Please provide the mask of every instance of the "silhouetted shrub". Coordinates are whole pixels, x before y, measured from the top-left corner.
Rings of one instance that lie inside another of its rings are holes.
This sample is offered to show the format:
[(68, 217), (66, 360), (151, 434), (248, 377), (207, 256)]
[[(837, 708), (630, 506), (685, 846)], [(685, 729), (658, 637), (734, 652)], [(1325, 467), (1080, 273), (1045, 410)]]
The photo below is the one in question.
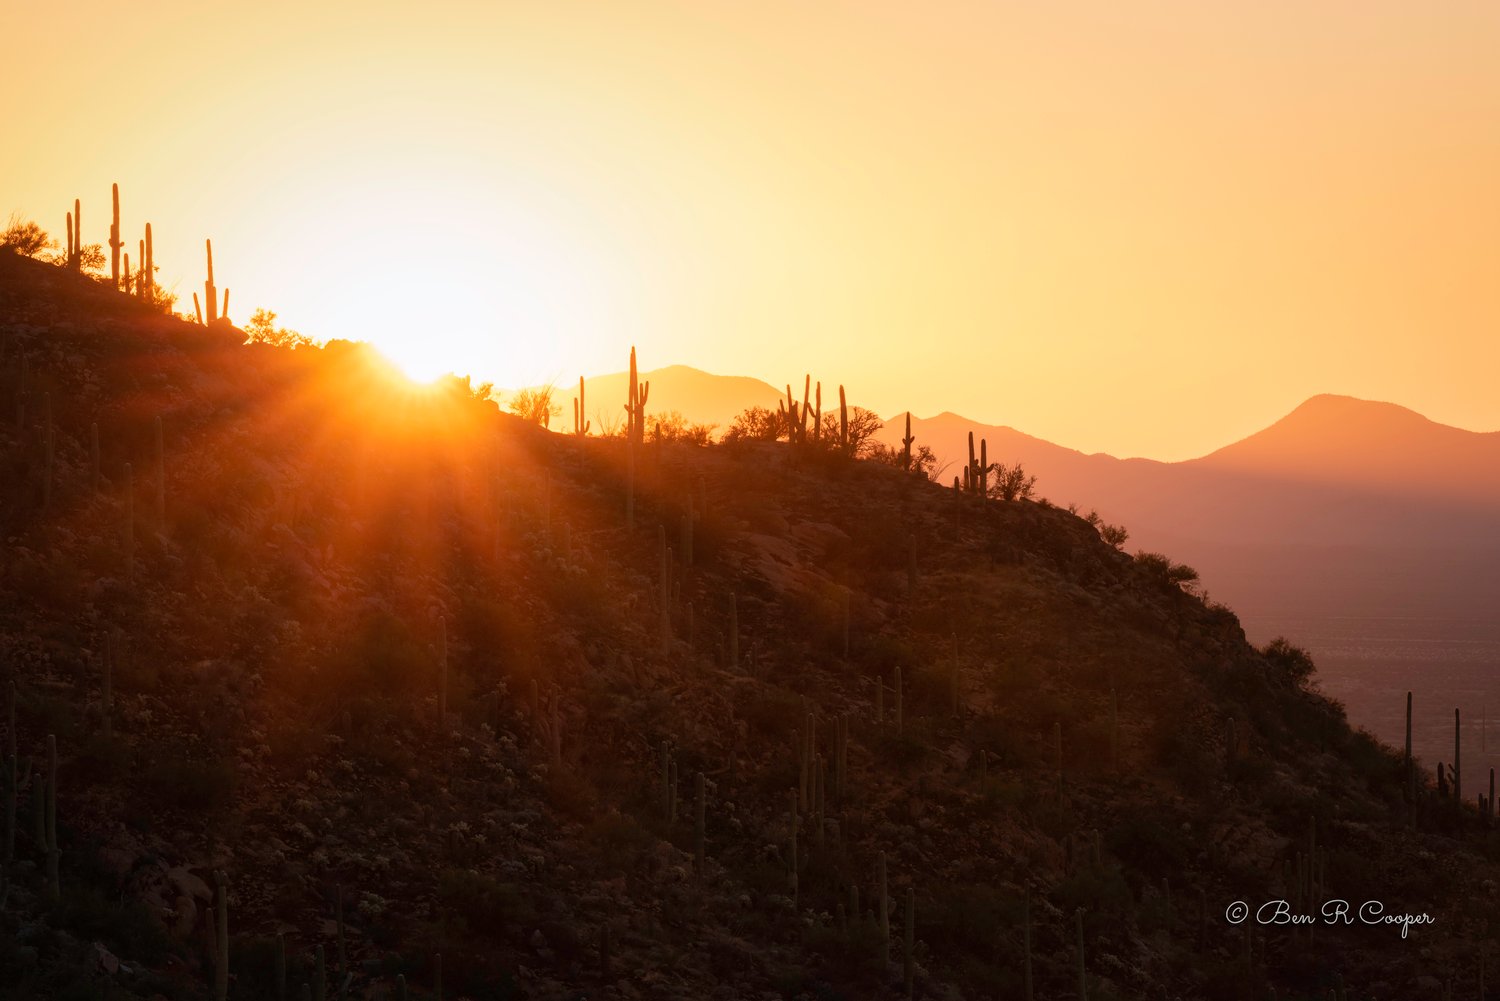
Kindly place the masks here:
[(1002, 463), (992, 463), (993, 479), (989, 488), (989, 495), (1008, 502), (1020, 499), (1029, 499), (1033, 497), (1037, 479), (1036, 475), (1027, 475), (1018, 461), (1014, 466), (1007, 466)]
[(1155, 582), (1162, 585), (1188, 589), (1199, 580), (1199, 573), (1189, 565), (1172, 563), (1164, 554), (1140, 551), (1135, 554), (1135, 563)]
[(1315, 673), (1315, 665), (1310, 655), (1303, 649), (1292, 644), (1284, 637), (1277, 636), (1262, 651), (1270, 669), (1270, 673), (1273, 679), (1299, 687), (1303, 686)]
[(721, 440), (725, 445), (753, 441), (775, 441), (786, 437), (787, 430), (785, 422), (778, 414), (764, 407), (752, 406), (735, 416)]

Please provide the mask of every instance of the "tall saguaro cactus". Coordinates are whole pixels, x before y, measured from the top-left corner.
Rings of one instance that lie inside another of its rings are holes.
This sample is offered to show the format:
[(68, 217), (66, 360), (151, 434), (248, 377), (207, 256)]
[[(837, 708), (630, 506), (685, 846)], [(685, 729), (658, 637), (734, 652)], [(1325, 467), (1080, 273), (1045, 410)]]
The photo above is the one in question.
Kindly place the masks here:
[(1453, 779), (1453, 795), (1456, 802), (1462, 803), (1461, 782), (1461, 738), (1460, 709), (1454, 708), (1454, 746)]
[(214, 283), (214, 276), (211, 241), (206, 239), (207, 278), (204, 284), (204, 306), (206, 310), (206, 324), (211, 325), (218, 319), (217, 300), (217, 289)]
[(148, 221), (145, 226), (144, 237), (140, 242), (138, 264), (138, 272), (136, 281), (137, 293), (140, 297), (149, 301), (154, 299), (154, 254), (151, 225)]
[(81, 229), (81, 204), (79, 199), (75, 199), (74, 211), (67, 216), (68, 238), (68, 247), (66, 261), (67, 268), (76, 272), (81, 270), (81, 264), (83, 247)]
[(109, 245), (111, 249), (111, 277), (112, 283), (116, 288), (120, 288), (120, 276), (121, 251), (123, 244), (120, 235), (120, 208), (118, 183), (114, 183), (112, 187), (112, 220), (110, 231)]
[(629, 375), (629, 399), (626, 407), (628, 415), (627, 436), (627, 528), (634, 528), (635, 486), (638, 447), (642, 446), (644, 435), (644, 418), (645, 406), (649, 393), (649, 381), (642, 383), (637, 382), (636, 350), (633, 345), (630, 352)]
[(848, 430), (848, 420), (845, 389), (842, 383), (839, 388), (840, 414), (839, 418), (840, 438), (840, 449), (846, 456), (851, 454)]

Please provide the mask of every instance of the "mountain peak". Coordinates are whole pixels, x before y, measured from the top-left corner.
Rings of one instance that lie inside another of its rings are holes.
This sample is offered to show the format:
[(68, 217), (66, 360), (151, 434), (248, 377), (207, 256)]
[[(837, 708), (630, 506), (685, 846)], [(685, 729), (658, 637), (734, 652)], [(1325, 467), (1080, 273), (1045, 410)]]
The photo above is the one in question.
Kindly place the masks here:
[(1187, 465), (1306, 481), (1341, 482), (1350, 486), (1375, 486), (1402, 494), (1439, 493), (1460, 497), (1478, 494), (1493, 497), (1500, 486), (1500, 474), (1494, 472), (1500, 456), (1500, 434), (1474, 432), (1438, 423), (1410, 409), (1396, 404), (1335, 394), (1320, 394), (1309, 398), (1271, 426), (1194, 461)]

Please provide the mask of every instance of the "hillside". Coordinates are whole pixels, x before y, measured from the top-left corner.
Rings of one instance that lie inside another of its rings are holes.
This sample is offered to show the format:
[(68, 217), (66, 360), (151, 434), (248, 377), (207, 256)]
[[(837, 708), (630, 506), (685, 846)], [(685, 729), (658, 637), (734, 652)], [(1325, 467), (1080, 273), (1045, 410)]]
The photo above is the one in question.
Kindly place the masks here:
[[(61, 270), (0, 254), (0, 397), (7, 401), (0, 494), (0, 680), (14, 687), (14, 855), (0, 899), (0, 992), (12, 997), (241, 998), (319, 997), (622, 998), (1213, 998), (1320, 997), (1342, 982), (1363, 998), (1475, 996), (1500, 849), (1491, 820), (1435, 788), (1425, 768), (1411, 804), (1400, 754), (1355, 731), (1303, 675), (1311, 666), (1294, 650), (1249, 646), (1233, 611), (1180, 588), (1163, 567), (1110, 548), (1086, 521), (1050, 504), (982, 502), (873, 463), (779, 443), (700, 447), (647, 443), (629, 462), (625, 440), (553, 435), (508, 416), (455, 380), (424, 390), (405, 384), (357, 344), (291, 351), (244, 345), (239, 331), (186, 324)], [(1432, 915), (1433, 925), (1290, 928), (1226, 922), (1234, 901), (1381, 900), (1391, 912)], [(227, 929), (218, 923), (214, 873), (222, 872)]]
[[(950, 413), (912, 421), (913, 434), (949, 463), (948, 476), (962, 467), (970, 431), (987, 441), (991, 460), (1021, 464), (1038, 478), (1037, 493), (1056, 503), (1097, 511), (1105, 520), (1129, 529), (1129, 548), (1168, 552), (1199, 570), (1209, 591), (1245, 615), (1272, 622), (1297, 617), (1488, 617), (1500, 587), (1500, 437), (1444, 427), (1396, 406), (1320, 396), (1261, 433), (1197, 460), (1175, 463), (1082, 454), (1008, 428), (981, 425)], [(903, 424), (891, 418), (879, 438), (898, 442)]]

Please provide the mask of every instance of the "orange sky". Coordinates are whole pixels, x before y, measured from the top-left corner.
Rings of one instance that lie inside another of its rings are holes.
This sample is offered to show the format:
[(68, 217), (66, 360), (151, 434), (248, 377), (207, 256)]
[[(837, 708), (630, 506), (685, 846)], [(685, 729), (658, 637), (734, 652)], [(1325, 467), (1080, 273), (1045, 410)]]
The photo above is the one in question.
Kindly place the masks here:
[(1393, 400), (1460, 427), (1500, 428), (1500, 4), (1319, 0), (934, 4), (860, 3), (146, 3), (7, 4), (0, 81), (6, 126), (0, 162), (0, 212), (35, 218), (60, 238), (73, 197), (82, 198), (86, 240), (107, 239), (109, 183), (120, 182), (128, 250), (151, 220), (162, 281), (188, 303), (203, 279), (202, 238), (214, 238), (216, 277), (238, 322), (263, 305), (306, 334), (371, 339), (411, 368), (457, 369), (509, 386), (622, 369), (633, 341), (646, 368), (677, 362), (784, 383), (809, 370), (880, 412), (952, 410), (1080, 448), (1172, 459), (1201, 453), (1261, 427), (1317, 391)]

